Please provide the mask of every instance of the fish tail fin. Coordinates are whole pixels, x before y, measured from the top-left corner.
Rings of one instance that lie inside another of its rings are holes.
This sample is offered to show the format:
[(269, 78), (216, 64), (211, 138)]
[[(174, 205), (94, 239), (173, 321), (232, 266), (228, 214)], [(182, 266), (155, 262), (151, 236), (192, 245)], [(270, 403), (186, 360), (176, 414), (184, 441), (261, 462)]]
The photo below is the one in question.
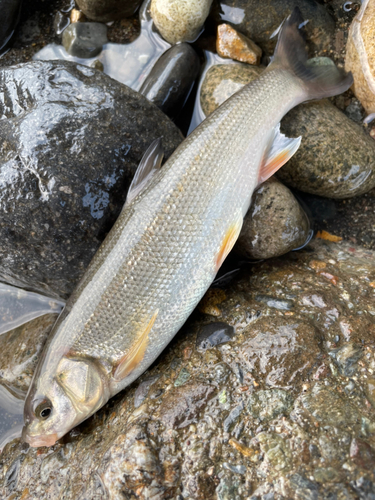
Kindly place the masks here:
[(352, 75), (338, 68), (334, 65), (324, 66), (309, 66), (303, 31), (301, 28), (305, 25), (302, 15), (298, 7), (295, 7), (292, 13), (285, 21), (281, 27), (273, 59), (270, 65), (270, 70), (279, 67), (287, 69), (299, 79), (305, 90), (305, 100), (319, 99), (336, 95), (345, 91), (352, 85), (353, 81)]

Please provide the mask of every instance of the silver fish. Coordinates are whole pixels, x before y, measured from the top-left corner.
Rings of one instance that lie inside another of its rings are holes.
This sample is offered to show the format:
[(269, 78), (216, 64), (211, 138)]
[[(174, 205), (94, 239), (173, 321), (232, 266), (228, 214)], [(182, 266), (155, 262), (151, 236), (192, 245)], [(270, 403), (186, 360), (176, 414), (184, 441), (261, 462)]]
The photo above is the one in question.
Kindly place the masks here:
[(27, 398), (25, 409), (24, 439), (32, 446), (49, 446), (71, 429), (91, 415), (145, 371), (167, 345), (186, 320), (212, 282), (219, 268), (238, 237), (254, 189), (286, 162), (299, 146), (301, 138), (289, 139), (279, 133), (279, 121), (290, 109), (303, 101), (334, 95), (347, 89), (352, 83), (352, 77), (332, 66), (308, 67), (303, 39), (297, 28), (302, 19), (297, 8), (284, 24), (281, 30), (273, 61), (264, 73), (233, 96), (204, 121), (180, 146), (161, 169), (161, 148), (159, 142), (152, 143), (141, 163), (129, 192), (127, 202), (115, 225), (98, 251), (54, 328), (38, 365)]

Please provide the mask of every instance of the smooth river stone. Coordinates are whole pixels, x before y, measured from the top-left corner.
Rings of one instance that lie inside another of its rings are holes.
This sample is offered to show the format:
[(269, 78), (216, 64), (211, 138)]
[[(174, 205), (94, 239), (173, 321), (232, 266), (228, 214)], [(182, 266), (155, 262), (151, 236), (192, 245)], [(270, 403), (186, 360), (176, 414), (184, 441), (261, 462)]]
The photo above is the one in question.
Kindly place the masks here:
[(309, 21), (306, 26), (307, 35), (307, 39), (312, 51), (327, 49), (329, 46), (335, 31), (335, 25), (334, 21), (327, 11), (325, 7), (314, 0), (261, 0), (219, 0), (217, 7), (214, 10), (214, 16), (218, 22), (228, 22), (242, 33), (247, 36), (256, 43), (265, 51), (266, 55), (272, 55), (277, 41), (277, 36), (270, 38), (284, 20), (292, 11), (298, 5), (304, 19)]
[(211, 8), (212, 0), (151, 0), (151, 15), (158, 30), (166, 41), (172, 44), (185, 41), (193, 41), (198, 37)]
[(174, 46), (162, 55), (153, 68), (141, 87), (139, 91), (171, 118), (176, 117), (184, 105), (191, 91), (200, 69), (200, 63), (198, 55), (192, 47), (186, 43), (182, 43)]
[(104, 22), (115, 21), (133, 15), (141, 3), (141, 0), (76, 0), (77, 5), (88, 18), (100, 22)]
[(301, 105), (291, 110), (283, 119), (281, 123), (281, 131), (289, 137), (296, 137), (303, 135), (300, 147), (294, 156), (277, 172), (277, 177), (290, 186), (305, 192), (331, 198), (348, 198), (365, 193), (375, 187), (375, 141), (365, 134), (360, 125), (356, 124), (328, 101), (324, 100), (319, 102)]
[(0, 30), (0, 54), (3, 47), (10, 41), (19, 18), (22, 0), (0, 0), (0, 11), (1, 15)]
[(70, 55), (81, 58), (92, 58), (99, 54), (102, 50), (104, 44), (108, 42), (107, 35), (107, 25), (99, 23), (79, 22), (70, 24), (63, 32), (62, 42), (65, 49)]
[(251, 205), (245, 217), (240, 236), (235, 246), (235, 251), (251, 259), (262, 259), (280, 256), (305, 244), (311, 236), (310, 223), (308, 218), (301, 206), (288, 188), (272, 177), (254, 192)]
[(160, 110), (143, 96), (96, 70), (63, 61), (35, 61), (26, 64), (0, 69), (0, 91), (6, 98), (0, 106), (0, 280), (52, 296), (64, 298), (69, 296), (122, 209), (130, 182), (144, 153), (153, 140), (162, 137), (167, 159), (184, 138), (179, 130)]
[(352, 72), (354, 80), (353, 90), (356, 96), (360, 101), (367, 113), (375, 113), (375, 42), (374, 38), (375, 28), (375, 0), (364, 0), (361, 8), (352, 22), (349, 33), (346, 51), (345, 69)]

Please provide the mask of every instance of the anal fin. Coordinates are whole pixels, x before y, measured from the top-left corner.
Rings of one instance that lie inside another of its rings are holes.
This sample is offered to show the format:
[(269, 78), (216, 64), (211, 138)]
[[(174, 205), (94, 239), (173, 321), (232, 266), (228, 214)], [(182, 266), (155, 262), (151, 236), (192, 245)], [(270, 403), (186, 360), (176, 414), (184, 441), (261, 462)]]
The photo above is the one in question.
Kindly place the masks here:
[(156, 311), (147, 325), (133, 345), (123, 358), (121, 359), (114, 372), (113, 376), (114, 380), (118, 382), (122, 380), (130, 374), (142, 360), (144, 356), (148, 343), (148, 337), (158, 315), (158, 311)]
[(215, 259), (215, 263), (216, 271), (218, 271), (224, 261), (233, 247), (240, 233), (242, 227), (243, 221), (242, 215), (232, 224), (230, 226), (225, 235), (223, 240), (219, 251)]
[(280, 124), (278, 124), (276, 128), (271, 142), (264, 155), (262, 163), (259, 171), (258, 184), (259, 185), (266, 181), (270, 177), (292, 157), (298, 149), (300, 145), (302, 137), (294, 138), (289, 138), (280, 132)]

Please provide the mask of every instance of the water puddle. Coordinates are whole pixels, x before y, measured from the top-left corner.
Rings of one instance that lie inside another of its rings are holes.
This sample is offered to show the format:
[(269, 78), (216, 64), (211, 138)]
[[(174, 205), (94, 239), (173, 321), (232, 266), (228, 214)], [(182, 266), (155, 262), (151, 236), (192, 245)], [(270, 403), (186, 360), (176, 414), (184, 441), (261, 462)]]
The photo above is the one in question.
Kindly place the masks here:
[(172, 46), (169, 43), (162, 39), (153, 26), (153, 22), (148, 10), (150, 0), (145, 0), (140, 10), (140, 14), (141, 32), (139, 37), (133, 42), (126, 44), (120, 44), (110, 43), (104, 44), (102, 52), (97, 56), (92, 58), (86, 59), (75, 57), (68, 54), (63, 46), (55, 44), (51, 44), (47, 45), (40, 51), (33, 56), (33, 60), (65, 60), (75, 62), (87, 66), (93, 66), (97, 60), (103, 65), (103, 71), (114, 79), (130, 87), (134, 90), (138, 91), (142, 84), (161, 55)]

